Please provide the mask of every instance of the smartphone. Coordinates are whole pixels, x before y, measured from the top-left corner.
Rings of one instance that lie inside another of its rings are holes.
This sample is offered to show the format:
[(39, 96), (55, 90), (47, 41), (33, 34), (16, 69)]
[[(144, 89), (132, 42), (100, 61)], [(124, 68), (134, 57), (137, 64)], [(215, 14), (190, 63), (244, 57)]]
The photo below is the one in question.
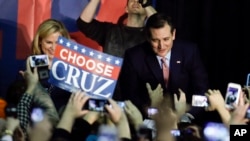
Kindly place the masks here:
[(226, 108), (232, 109), (235, 107), (232, 105), (237, 104), (238, 104), (240, 96), (241, 90), (241, 85), (236, 83), (229, 83), (227, 87), (225, 100), (225, 104)]
[(103, 112), (105, 111), (105, 107), (104, 106), (109, 103), (108, 102), (106, 99), (96, 99), (90, 98), (86, 103), (84, 107), (84, 109), (87, 109), (92, 111)]
[(177, 137), (181, 136), (181, 131), (177, 129), (174, 129), (170, 131), (172, 136)]
[(222, 123), (210, 122), (208, 122), (205, 126), (203, 130), (203, 134), (205, 138), (205, 141), (229, 141), (229, 131), (227, 127)]
[(38, 74), (39, 80), (47, 80), (49, 77), (49, 67), (48, 69), (49, 64), (48, 55), (42, 54), (44, 55), (36, 55), (30, 56), (30, 65), (33, 72), (33, 68), (36, 67), (37, 67)]
[(248, 73), (246, 81), (246, 85), (247, 87), (250, 86), (250, 73)]
[(147, 114), (148, 118), (152, 119), (151, 118), (158, 112), (158, 109), (154, 107), (149, 107), (147, 110)]
[(48, 66), (49, 64), (49, 62), (48, 55), (44, 54), (40, 55), (34, 55), (29, 57), (30, 61), (30, 65), (32, 68), (37, 67)]
[(208, 105), (208, 101), (206, 96), (200, 95), (193, 95), (192, 98), (192, 106), (197, 107), (207, 107)]

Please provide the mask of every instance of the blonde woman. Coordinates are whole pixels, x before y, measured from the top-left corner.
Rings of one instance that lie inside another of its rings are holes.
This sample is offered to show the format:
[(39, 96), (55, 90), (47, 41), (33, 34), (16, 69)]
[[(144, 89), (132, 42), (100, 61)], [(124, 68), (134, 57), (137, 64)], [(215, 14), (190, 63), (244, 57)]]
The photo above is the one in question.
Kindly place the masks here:
[[(40, 105), (42, 104), (44, 108), (52, 114), (49, 116), (57, 121), (58, 117), (57, 110), (55, 106), (58, 102), (58, 100), (60, 104), (62, 99), (67, 103), (68, 98), (70, 95), (65, 91), (58, 92), (57, 90), (52, 93), (50, 89), (55, 88), (48, 82), (48, 78), (39, 80), (39, 71), (43, 71), (41, 66), (33, 69), (35, 70), (31, 70), (30, 61), (26, 60), (26, 71), (20, 71), (20, 73), (26, 81), (27, 88), (25, 92), (22, 96), (17, 106), (17, 113), (20, 124), (25, 134), (27, 133), (27, 128), (31, 121), (31, 116), (30, 118), (31, 113), (32, 105)], [(58, 37), (61, 36), (70, 39), (69, 34), (63, 23), (57, 20), (53, 19), (47, 19), (39, 25), (33, 40), (31, 49), (32, 53), (31, 55), (40, 55), (44, 54), (48, 55), (49, 62), (48, 63), (50, 67), (44, 68), (49, 72), (54, 55), (55, 49), (57, 42)], [(62, 89), (56, 88), (60, 90)], [(60, 93), (60, 98), (59, 96)]]
[(49, 67), (51, 64), (52, 60), (54, 56), (54, 53), (57, 40), (59, 36), (62, 36), (66, 38), (70, 39), (70, 36), (68, 32), (63, 23), (57, 20), (53, 19), (49, 19), (40, 24), (40, 25), (38, 28), (33, 41), (32, 44), (32, 55), (34, 55), (47, 54), (49, 58)]

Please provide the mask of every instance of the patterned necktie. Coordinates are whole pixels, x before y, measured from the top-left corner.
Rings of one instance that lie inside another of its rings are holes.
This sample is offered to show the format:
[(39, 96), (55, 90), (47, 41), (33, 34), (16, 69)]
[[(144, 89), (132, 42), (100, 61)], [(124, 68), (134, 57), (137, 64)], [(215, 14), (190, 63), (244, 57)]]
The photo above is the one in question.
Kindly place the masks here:
[(163, 75), (166, 88), (168, 84), (169, 73), (169, 69), (167, 65), (166, 60), (165, 58), (161, 58), (162, 65)]

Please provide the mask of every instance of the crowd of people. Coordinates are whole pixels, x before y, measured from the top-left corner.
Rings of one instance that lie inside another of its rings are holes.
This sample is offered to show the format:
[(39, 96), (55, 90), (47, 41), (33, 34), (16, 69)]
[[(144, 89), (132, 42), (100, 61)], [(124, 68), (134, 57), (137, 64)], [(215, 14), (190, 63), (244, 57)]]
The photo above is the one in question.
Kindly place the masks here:
[[(116, 141), (120, 140), (129, 141), (196, 141), (229, 140), (229, 125), (248, 124), (250, 119), (249, 100), (250, 90), (247, 88), (243, 88), (240, 93), (238, 102), (233, 104), (233, 109), (227, 109), (225, 99), (220, 90), (209, 89), (208, 76), (199, 54), (198, 47), (193, 43), (176, 40), (177, 31), (170, 17), (158, 12), (151, 6), (150, 0), (128, 0), (126, 8), (126, 18), (121, 22), (116, 24), (97, 21), (94, 16), (101, 0), (91, 0), (83, 10), (76, 22), (81, 32), (90, 38), (98, 42), (103, 48), (103, 52), (120, 57), (124, 59), (122, 68), (117, 83), (116, 90), (113, 97), (106, 100), (105, 104), (98, 105), (103, 107), (96, 109), (90, 109), (86, 108), (92, 98), (83, 91), (68, 92), (49, 83), (47, 77), (41, 79), (40, 72), (50, 71), (54, 55), (58, 37), (62, 36), (70, 40), (69, 34), (62, 22), (54, 19), (49, 19), (42, 22), (38, 28), (32, 43), (32, 53), (26, 60), (25, 69), (18, 71), (24, 80), (22, 95), (14, 102), (7, 100), (1, 99), (1, 108), (3, 109), (0, 120), (0, 133), (1, 141), (14, 141), (18, 140), (27, 141), (66, 141), (70, 140), (77, 141), (83, 140), (90, 141)], [(41, 67), (31, 67), (30, 63), (32, 55), (41, 55), (43, 54), (48, 55), (48, 65)], [(206, 97), (208, 104), (204, 107), (197, 107), (191, 104), (192, 98), (194, 94)], [(220, 122), (206, 121), (200, 122), (203, 114), (212, 111), (217, 112), (220, 118)], [(211, 123), (218, 125), (225, 130), (225, 136), (219, 138), (216, 134), (212, 134), (207, 129), (211, 127)], [(119, 105), (118, 102), (123, 102), (123, 106)]]

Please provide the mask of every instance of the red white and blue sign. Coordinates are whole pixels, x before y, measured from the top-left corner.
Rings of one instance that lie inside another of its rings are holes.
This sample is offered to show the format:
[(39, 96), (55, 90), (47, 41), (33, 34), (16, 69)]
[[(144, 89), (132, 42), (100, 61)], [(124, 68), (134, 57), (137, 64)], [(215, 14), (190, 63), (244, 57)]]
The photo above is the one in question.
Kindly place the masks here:
[(94, 98), (103, 99), (112, 98), (113, 94), (117, 81), (119, 75), (123, 60), (122, 58), (110, 55), (90, 48), (67, 39), (63, 37), (58, 37), (58, 43), (56, 47), (51, 69), (49, 82), (54, 85), (70, 92), (73, 92), (79, 90), (85, 91), (89, 96)]

